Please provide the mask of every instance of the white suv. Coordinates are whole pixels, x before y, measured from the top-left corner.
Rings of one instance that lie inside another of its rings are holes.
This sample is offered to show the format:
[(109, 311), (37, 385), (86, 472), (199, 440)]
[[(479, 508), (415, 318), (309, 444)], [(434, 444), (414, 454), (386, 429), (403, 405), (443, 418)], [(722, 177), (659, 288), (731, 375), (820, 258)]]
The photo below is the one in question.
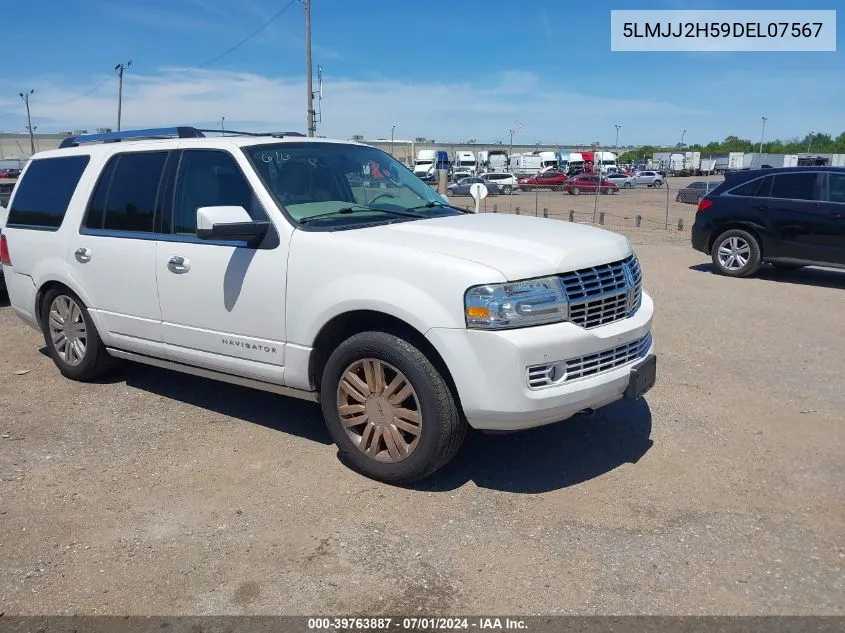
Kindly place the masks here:
[[(0, 243), (10, 302), (19, 317), (43, 332), (49, 353), (61, 373), (74, 380), (92, 380), (110, 370), (116, 359), (126, 359), (320, 402), (332, 438), (354, 467), (373, 478), (396, 483), (413, 482), (439, 469), (457, 453), (467, 429), (515, 430), (556, 422), (625, 397), (638, 398), (654, 384), (656, 369), (651, 333), (653, 302), (642, 290), (640, 267), (626, 237), (588, 226), (533, 217), (466, 213), (452, 206), (388, 154), (367, 145), (289, 135), (207, 137), (192, 127), (71, 137), (58, 149), (37, 154), (28, 164), (15, 191)], [(360, 185), (364, 171), (372, 176), (367, 186)]]

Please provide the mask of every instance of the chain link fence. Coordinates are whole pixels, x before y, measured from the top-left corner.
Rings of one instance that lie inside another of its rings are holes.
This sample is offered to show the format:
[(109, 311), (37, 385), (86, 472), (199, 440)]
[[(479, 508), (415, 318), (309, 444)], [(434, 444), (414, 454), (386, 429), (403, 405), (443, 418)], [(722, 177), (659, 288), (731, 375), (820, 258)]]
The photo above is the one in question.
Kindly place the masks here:
[[(502, 213), (528, 215), (611, 227), (658, 228), (677, 231), (688, 231), (693, 221), (701, 195), (722, 181), (722, 176), (700, 177), (675, 177), (667, 176), (661, 186), (634, 185), (620, 188), (612, 193), (606, 193), (601, 190), (582, 190), (576, 195), (556, 187), (541, 187), (526, 191), (518, 190), (509, 195), (489, 195), (480, 202), (480, 213)], [(469, 196), (454, 196), (449, 199), (456, 206), (474, 211), (475, 201)], [(694, 183), (707, 183), (703, 185), (690, 186)]]

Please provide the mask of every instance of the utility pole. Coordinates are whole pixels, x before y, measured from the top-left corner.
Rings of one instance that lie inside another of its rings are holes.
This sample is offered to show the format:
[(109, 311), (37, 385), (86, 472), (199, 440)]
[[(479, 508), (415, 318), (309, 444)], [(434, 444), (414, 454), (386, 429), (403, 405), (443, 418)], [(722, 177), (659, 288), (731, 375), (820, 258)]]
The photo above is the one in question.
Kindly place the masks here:
[(313, 101), (312, 57), (311, 54), (311, 0), (303, 0), (305, 12), (305, 32), (306, 52), (306, 71), (307, 79), (306, 83), (307, 93), (307, 128), (309, 137), (313, 137), (315, 133)]
[(122, 63), (115, 66), (115, 71), (119, 78), (118, 112), (117, 117), (117, 131), (121, 130), (122, 100), (123, 76), (125, 69), (132, 65), (132, 60), (130, 59), (126, 64)]
[(617, 159), (618, 157), (618, 146), (619, 134), (619, 130), (622, 126), (618, 124), (615, 125), (616, 130), (615, 151), (617, 155)]
[(391, 131), (391, 154), (395, 159), (394, 146), (394, 139), (395, 125), (393, 125)]
[(679, 149), (680, 147), (682, 149), (684, 146), (684, 139), (686, 131), (687, 130), (683, 130), (681, 138), (679, 145)]
[(222, 135), (225, 135), (225, 116), (222, 116), (221, 119), (221, 131)]
[(762, 118), (761, 116), (762, 121), (761, 140), (760, 139), (759, 154), (761, 158), (762, 156), (762, 150), (764, 138), (766, 121), (767, 121), (767, 117), (763, 116)]
[(512, 128), (510, 131), (509, 129), (510, 141), (510, 147), (507, 161), (506, 162), (507, 171), (510, 171), (509, 166), (510, 168), (511, 155), (512, 157), (513, 151), (513, 139), (514, 131)]
[(31, 89), (27, 92), (20, 92), (19, 95), (25, 103), (28, 123), (27, 128), (29, 133), (31, 149), (31, 155), (35, 155), (34, 131), (32, 125), (29, 101), (29, 95), (34, 94), (34, 89)]

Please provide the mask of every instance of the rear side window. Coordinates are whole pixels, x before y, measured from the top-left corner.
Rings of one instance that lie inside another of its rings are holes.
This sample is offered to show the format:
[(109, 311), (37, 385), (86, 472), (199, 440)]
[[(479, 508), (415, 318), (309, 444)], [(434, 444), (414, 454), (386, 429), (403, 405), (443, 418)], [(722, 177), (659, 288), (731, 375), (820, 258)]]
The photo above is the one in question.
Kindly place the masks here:
[(845, 203), (845, 174), (829, 173), (829, 202)]
[(799, 200), (817, 200), (816, 186), (818, 178), (817, 173), (793, 173), (789, 174), (779, 174), (774, 177), (774, 181), (772, 189), (771, 197), (775, 198)]
[(730, 189), (730, 194), (734, 196), (752, 197), (757, 196), (763, 179), (758, 178), (747, 182), (731, 190)]
[(7, 221), (7, 226), (31, 227), (57, 230), (63, 221), (67, 208), (79, 182), (81, 176), (90, 160), (89, 156), (74, 155), (65, 157), (38, 159), (32, 162), (18, 186)]
[(167, 150), (129, 154), (121, 154), (113, 157), (102, 174), (92, 197), (84, 227), (91, 229), (102, 229), (120, 231), (150, 233), (154, 232), (154, 222), (161, 178), (168, 154)]

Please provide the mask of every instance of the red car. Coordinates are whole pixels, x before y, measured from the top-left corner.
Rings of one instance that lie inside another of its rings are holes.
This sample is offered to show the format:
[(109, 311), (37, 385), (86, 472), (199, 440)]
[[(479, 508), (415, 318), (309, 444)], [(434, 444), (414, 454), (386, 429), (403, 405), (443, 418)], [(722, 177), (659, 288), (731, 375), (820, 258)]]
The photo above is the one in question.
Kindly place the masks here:
[(555, 191), (563, 191), (563, 185), (567, 182), (567, 178), (564, 173), (557, 171), (547, 171), (535, 175), (535, 176), (519, 179), (517, 183), (517, 188), (527, 192), (533, 189), (549, 189)]
[(608, 179), (591, 174), (581, 174), (564, 183), (563, 190), (572, 195), (577, 195), (583, 192), (595, 193), (597, 188), (601, 194), (614, 194), (618, 193), (619, 189), (618, 185)]

